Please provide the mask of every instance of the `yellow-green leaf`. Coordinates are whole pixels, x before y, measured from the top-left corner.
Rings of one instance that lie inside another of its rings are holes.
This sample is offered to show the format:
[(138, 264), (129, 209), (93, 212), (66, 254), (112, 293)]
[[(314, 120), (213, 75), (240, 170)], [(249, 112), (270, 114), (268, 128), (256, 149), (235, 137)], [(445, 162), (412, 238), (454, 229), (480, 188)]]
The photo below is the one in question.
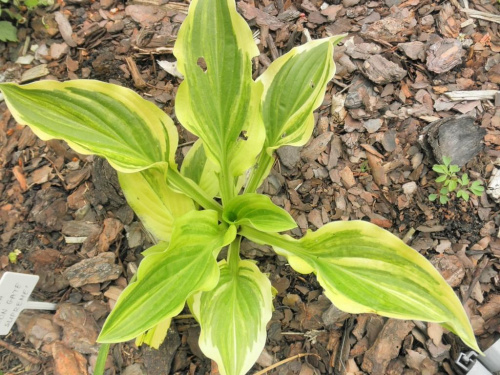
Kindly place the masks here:
[[(259, 54), (250, 29), (242, 17), (237, 13), (234, 0), (192, 0), (190, 6), (188, 15), (180, 28), (174, 50), (178, 63), (178, 68), (185, 78), (178, 90), (175, 104), (176, 114), (182, 125), (202, 139), (207, 156), (213, 161), (222, 175), (221, 180), (227, 180), (240, 175), (254, 164), (255, 158), (261, 150), (265, 134), (260, 113), (260, 102), (262, 86), (253, 81), (251, 59)], [(224, 199), (224, 186), (220, 188)], [(229, 192), (230, 197), (235, 192)]]
[(217, 362), (219, 371), (223, 375), (242, 375), (247, 373), (253, 365), (263, 350), (266, 338), (266, 326), (272, 315), (272, 301), (271, 284), (267, 277), (261, 273), (255, 264), (247, 260), (239, 261), (238, 273), (233, 273), (225, 261), (220, 262), (220, 279), (216, 287), (210, 291), (197, 293), (189, 301), (190, 309), (200, 324), (201, 330), (199, 345), (205, 355)]
[(457, 296), (435, 268), (425, 258), (394, 235), (370, 223), (362, 221), (340, 221), (327, 224), (315, 232), (308, 232), (300, 241), (287, 236), (281, 236), (262, 233), (245, 227), (240, 233), (257, 242), (272, 244), (277, 253), (286, 257), (295, 270), (304, 274), (315, 273), (327, 296), (338, 308), (351, 313), (375, 313), (392, 318), (421, 320), (439, 323), (459, 336), (469, 346), (475, 350), (479, 351), (469, 320)]
[(136, 346), (138, 347), (145, 344), (153, 348), (158, 349), (165, 339), (171, 324), (171, 318), (167, 318), (152, 328), (138, 336), (135, 341)]
[(234, 197), (224, 208), (223, 219), (228, 223), (239, 225), (248, 225), (258, 230), (265, 232), (279, 232), (289, 230), (298, 226), (288, 212), (274, 204), (269, 197), (259, 194), (250, 193)]
[(219, 270), (216, 259), (218, 253), (222, 247), (234, 238), (234, 227), (232, 230), (232, 238), (227, 237), (227, 226), (218, 224), (218, 217), (217, 212), (209, 210), (204, 211), (191, 211), (175, 221), (170, 244), (160, 243), (154, 247), (160, 251), (153, 251), (141, 262), (137, 274), (137, 281), (129, 285), (121, 294), (114, 308), (105, 323), (98, 340), (103, 343), (109, 343), (127, 341), (152, 328), (161, 322), (176, 315), (183, 309), (186, 299), (195, 292), (211, 290), (217, 284), (219, 277)]
[(147, 230), (153, 234), (158, 240), (170, 242), (174, 219), (181, 216), (190, 211), (195, 209), (193, 201), (184, 194), (173, 191), (167, 184), (164, 171), (156, 168), (150, 168), (150, 169), (134, 173), (124, 173), (118, 172), (119, 182), (129, 205), (141, 220)]
[(0, 89), (4, 94), (7, 105), (17, 122), (29, 126), (37, 136), (44, 140), (55, 139), (65, 140), (75, 151), (85, 154), (95, 154), (106, 158), (115, 169), (124, 172), (136, 172), (146, 169), (155, 164), (175, 164), (174, 158), (178, 140), (176, 129), (171, 119), (154, 104), (143, 99), (132, 90), (119, 86), (92, 80), (75, 80), (66, 82), (42, 81), (23, 86), (10, 83), (0, 83)]
[(311, 136), (314, 125), (313, 111), (321, 104), (325, 95), (326, 84), (333, 78), (335, 71), (335, 64), (333, 60), (333, 47), (345, 36), (335, 36), (309, 42), (293, 49), (273, 62), (263, 74), (259, 77), (258, 81), (263, 83), (264, 87), (262, 110), (266, 133), (265, 147), (270, 156), (276, 148), (286, 145), (300, 146), (305, 144)]
[(181, 174), (193, 181), (211, 197), (217, 196), (219, 192), (219, 185), (216, 173), (216, 167), (212, 161), (207, 158), (202, 141), (198, 139), (189, 151), (183, 161), (181, 168)]

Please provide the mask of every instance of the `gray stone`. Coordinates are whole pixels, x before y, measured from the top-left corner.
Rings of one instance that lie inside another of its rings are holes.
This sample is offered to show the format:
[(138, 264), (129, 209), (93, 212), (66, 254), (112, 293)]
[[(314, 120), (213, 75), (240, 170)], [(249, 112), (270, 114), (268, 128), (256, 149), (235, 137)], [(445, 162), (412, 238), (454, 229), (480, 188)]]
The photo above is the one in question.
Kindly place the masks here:
[(457, 116), (449, 117), (435, 121), (430, 124), (423, 129), (424, 136), (420, 139), (420, 142), (426, 152), (434, 157), (439, 163), (443, 163), (443, 157), (451, 157), (451, 163), (462, 167), (483, 149), (482, 140), (487, 131), (474, 124), (474, 118), (470, 116)]
[(398, 49), (402, 51), (405, 55), (411, 59), (416, 60), (418, 59), (422, 61), (422, 62), (425, 61), (425, 44), (419, 41), (412, 41), (414, 42), (402, 43), (398, 44)]
[(333, 136), (333, 132), (325, 132), (312, 140), (307, 146), (302, 149), (301, 153), (301, 157), (306, 161), (311, 162), (317, 159), (320, 155), (320, 154), (326, 150), (328, 144)]
[(159, 348), (160, 349), (153, 349), (146, 345), (141, 346), (141, 350), (143, 357), (145, 366), (148, 374), (161, 375), (169, 375), (174, 357), (177, 350), (181, 344), (181, 340), (173, 321), (171, 326), (168, 330), (165, 340)]
[(343, 311), (339, 309), (334, 305), (332, 304), (322, 315), (321, 317), (325, 327), (329, 327), (332, 326), (337, 323), (340, 323), (347, 319), (350, 315), (350, 314)]
[(61, 327), (63, 330), (63, 336), (62, 341), (67, 347), (83, 354), (94, 354), (98, 352), (98, 346), (96, 342), (99, 332), (99, 328), (92, 315), (81, 306), (69, 303), (63, 303), (58, 306), (57, 311), (53, 319), (54, 323)]
[(102, 9), (107, 9), (111, 8), (114, 4), (115, 0), (100, 0), (100, 4)]
[(382, 141), (381, 140), (382, 145), (387, 152), (391, 152), (395, 150), (397, 146), (396, 141), (396, 131), (392, 129), (385, 132)]
[(374, 43), (362, 43), (358, 44), (349, 44), (346, 49), (346, 53), (350, 56), (355, 59), (360, 59), (364, 60), (368, 59), (373, 55), (381, 53), (382, 49), (381, 47)]
[(413, 195), (413, 194), (417, 189), (417, 184), (413, 181), (412, 181), (402, 185), (403, 191), (406, 195)]
[(390, 61), (379, 55), (374, 55), (364, 62), (363, 66), (365, 73), (369, 79), (373, 82), (377, 84), (386, 84), (392, 82), (399, 82), (407, 75), (407, 71), (403, 69), (396, 64)]
[(33, 344), (35, 348), (39, 349), (43, 344), (47, 343), (51, 343), (55, 341), (60, 339), (61, 331), (60, 327), (53, 323), (51, 314), (44, 314), (36, 313), (29, 321), (27, 325), (24, 333), (26, 338)]
[(125, 369), (122, 373), (122, 375), (147, 375), (144, 371), (140, 364), (136, 364), (138, 363), (127, 366)]
[(108, 23), (106, 26), (108, 32), (112, 34), (115, 33), (121, 32), (124, 29), (125, 25), (123, 21), (121, 20), (116, 20), (116, 21)]
[(356, 5), (360, 3), (360, 0), (342, 0), (343, 5), (346, 7), (351, 7)]
[(64, 43), (53, 43), (50, 47), (50, 48), (49, 52), (52, 59), (57, 60), (58, 60), (64, 56), (68, 53), (70, 49), (68, 45), (67, 44), (63, 42)]
[(351, 86), (348, 91), (344, 104), (346, 108), (351, 109), (355, 109), (364, 106), (363, 98), (368, 97), (375, 96), (376, 94), (373, 88), (373, 84), (361, 76), (358, 76), (353, 79)]
[(492, 172), (492, 174), (488, 185), (487, 192), (495, 202), (500, 203), (500, 169), (495, 168)]
[(95, 257), (83, 260), (68, 268), (64, 272), (64, 276), (68, 279), (71, 286), (75, 288), (85, 285), (99, 283), (111, 280), (114, 280), (118, 278), (122, 271), (122, 267), (115, 264), (115, 255), (111, 252), (105, 252)]
[(283, 146), (277, 150), (277, 153), (281, 163), (288, 169), (292, 169), (296, 167), (300, 160), (300, 156), (301, 148), (292, 146)]
[(366, 129), (368, 133), (373, 133), (379, 130), (383, 123), (381, 119), (372, 119), (364, 121), (363, 120), (363, 125), (365, 129)]
[(457, 39), (447, 38), (439, 41), (431, 45), (427, 51), (427, 60), (426, 65), (429, 70), (438, 74), (446, 72), (452, 69), (462, 63), (462, 58), (465, 54), (465, 50), (462, 48), (462, 44)]
[(429, 14), (429, 15), (424, 16), (420, 21), (423, 26), (429, 26), (434, 24), (435, 20), (433, 15)]
[(488, 71), (494, 66), (498, 64), (500, 64), (500, 54), (496, 54), (490, 57), (489, 57), (485, 65), (485, 70)]

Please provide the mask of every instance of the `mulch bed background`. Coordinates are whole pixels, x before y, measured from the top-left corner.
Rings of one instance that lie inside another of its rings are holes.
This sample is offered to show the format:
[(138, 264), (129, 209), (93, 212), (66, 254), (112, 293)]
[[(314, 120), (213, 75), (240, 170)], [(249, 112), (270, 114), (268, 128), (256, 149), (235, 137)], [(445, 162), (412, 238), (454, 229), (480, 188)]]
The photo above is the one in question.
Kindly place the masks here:
[[(309, 228), (314, 230), (333, 220), (363, 219), (389, 229), (433, 262), (462, 299), (481, 347), (485, 350), (500, 337), (500, 204), (486, 193), (467, 202), (454, 198), (444, 206), (427, 199), (438, 188), (432, 168), (440, 154), (463, 159), (463, 171), (487, 185), (495, 170), (500, 168), (500, 47), (499, 4), (489, 0), (437, 2), (412, 0), (272, 1), (238, 2), (238, 9), (256, 33), (261, 54), (254, 62), (256, 76), (280, 55), (305, 41), (308, 33), (313, 39), (344, 33), (349, 34), (335, 51), (337, 72), (317, 113), (313, 138), (303, 149), (288, 147), (279, 150), (276, 165), (261, 189), (277, 204), (288, 210), (300, 226), (290, 234), (300, 236)], [(95, 342), (100, 328), (118, 296), (136, 271), (143, 251), (153, 242), (124, 200), (114, 172), (104, 160), (77, 154), (60, 141), (41, 142), (27, 127), (18, 126), (0, 101), (0, 270), (37, 274), (41, 278), (32, 298), (60, 304), (56, 313), (25, 311), (0, 347), (0, 368), (4, 374), (91, 374), (99, 347)], [(0, 43), (0, 81), (27, 82), (40, 79), (98, 79), (132, 88), (174, 117), (174, 96), (181, 79), (161, 68), (159, 61), (175, 62), (171, 51), (187, 9), (187, 3), (143, 1), (132, 2), (71, 0), (25, 14), (28, 21), (18, 29), (19, 43)], [(355, 316), (341, 312), (327, 300), (313, 275), (300, 275), (268, 248), (244, 241), (243, 256), (257, 260), (277, 291), (266, 346), (252, 373), (302, 353), (315, 354), (296, 359), (271, 370), (269, 374), (458, 374), (455, 362), (459, 352), (468, 350), (461, 341), (435, 324), (388, 319), (368, 314)], [(199, 328), (193, 318), (174, 319), (166, 341), (158, 351), (128, 343), (112, 345), (106, 374), (149, 375), (217, 373), (197, 345)], [(446, 94), (460, 90), (498, 90), (495, 98), (451, 101)], [(435, 121), (447, 117), (459, 143), (442, 142)], [(180, 127), (179, 163), (196, 139)], [(482, 21), (462, 8), (467, 7), (491, 15)], [(19, 250), (16, 265), (8, 260), (9, 253)]]

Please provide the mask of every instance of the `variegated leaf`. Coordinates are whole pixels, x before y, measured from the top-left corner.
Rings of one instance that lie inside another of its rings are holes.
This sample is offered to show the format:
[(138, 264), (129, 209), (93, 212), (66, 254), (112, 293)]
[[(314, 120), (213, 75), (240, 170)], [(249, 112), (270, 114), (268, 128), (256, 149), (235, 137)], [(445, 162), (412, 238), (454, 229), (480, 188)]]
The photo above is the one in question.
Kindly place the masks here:
[(289, 213), (274, 204), (269, 197), (259, 194), (245, 194), (234, 197), (224, 208), (223, 219), (228, 223), (239, 225), (248, 225), (258, 230), (265, 232), (279, 232), (289, 230), (297, 227), (297, 225)]
[(219, 191), (219, 185), (216, 173), (216, 167), (212, 161), (207, 158), (202, 141), (198, 139), (189, 151), (183, 161), (181, 168), (181, 172), (184, 176), (189, 178), (201, 187), (209, 196), (214, 197), (218, 195)]
[(262, 113), (266, 134), (264, 148), (265, 152), (262, 152), (246, 186), (245, 192), (254, 193), (269, 173), (274, 162), (273, 154), (276, 149), (285, 145), (300, 146), (305, 144), (311, 136), (314, 125), (313, 111), (321, 104), (325, 95), (325, 89), (335, 72), (335, 64), (333, 60), (333, 48), (344, 36), (337, 36), (312, 41), (293, 49), (273, 62), (257, 80), (265, 85), (262, 100)]
[(216, 259), (218, 253), (222, 247), (232, 241), (235, 236), (234, 226), (228, 231), (227, 226), (218, 224), (218, 214), (214, 211), (206, 210), (204, 211), (191, 211), (175, 221), (170, 244), (161, 243), (155, 246), (161, 251), (153, 251), (141, 262), (137, 274), (137, 281), (129, 285), (121, 294), (114, 308), (105, 323), (98, 340), (102, 343), (110, 343), (127, 341), (152, 328), (161, 322), (176, 315), (183, 309), (186, 299), (191, 295), (199, 291), (207, 291), (216, 286), (219, 278), (219, 270)]
[(200, 324), (201, 330), (199, 344), (204, 354), (217, 362), (219, 371), (223, 375), (242, 375), (247, 373), (253, 365), (263, 350), (266, 338), (266, 326), (272, 315), (272, 289), (269, 279), (261, 273), (255, 264), (247, 260), (239, 261), (237, 272), (233, 272), (225, 261), (220, 262), (220, 279), (216, 287), (210, 291), (197, 293), (189, 301), (190, 309)]
[(118, 172), (119, 182), (127, 201), (130, 206), (141, 220), (147, 230), (153, 234), (159, 240), (169, 242), (172, 232), (174, 219), (181, 216), (190, 211), (195, 209), (193, 201), (185, 195), (174, 191), (167, 185), (166, 178), (164, 171), (154, 168), (134, 173), (124, 173)]
[[(175, 107), (177, 116), (184, 127), (202, 139), (206, 154), (215, 164), (220, 172), (222, 200), (235, 196), (233, 178), (242, 174), (255, 163), (255, 158), (261, 150), (265, 134), (259, 109), (262, 89), (262, 85), (255, 83), (252, 79), (251, 59), (260, 53), (253, 40), (251, 31), (244, 19), (238, 14), (233, 0), (193, 0), (190, 5), (189, 12), (180, 29), (174, 51), (178, 64), (178, 69), (185, 77), (177, 93)], [(225, 185), (230, 181), (230, 186)]]
[(158, 349), (166, 338), (169, 329), (171, 324), (171, 318), (167, 318), (152, 328), (138, 336), (135, 341), (136, 346), (139, 347), (143, 344), (145, 344), (153, 348)]
[(265, 147), (268, 153), (272, 154), (273, 150), (284, 145), (300, 146), (305, 144), (311, 136), (314, 125), (313, 111), (321, 104), (325, 95), (325, 87), (335, 74), (335, 64), (333, 60), (333, 48), (344, 36), (336, 36), (312, 41), (293, 49), (273, 62), (259, 78), (258, 81), (264, 84), (263, 102), (262, 109), (266, 133)]
[(243, 228), (241, 234), (259, 243), (271, 244), (277, 253), (287, 258), (294, 269), (303, 274), (314, 272), (328, 297), (338, 308), (351, 313), (375, 313), (392, 318), (421, 320), (439, 323), (462, 338), (465, 343), (475, 350), (479, 351), (471, 325), (459, 300), (452, 289), (434, 267), (421, 255), (395, 236), (371, 223), (360, 221), (340, 221), (327, 224), (315, 232), (308, 232), (300, 241), (287, 236), (281, 236), (261, 233), (249, 228)]
[(95, 154), (106, 158), (115, 169), (124, 172), (135, 172), (146, 169), (155, 164), (175, 164), (175, 151), (178, 139), (176, 129), (171, 119), (155, 105), (143, 99), (131, 90), (119, 86), (92, 80), (75, 80), (67, 82), (42, 81), (23, 86), (10, 83), (0, 83), (0, 88), (14, 117), (19, 123), (30, 126), (34, 133), (43, 140), (56, 139), (64, 139), (75, 151), (85, 154)]

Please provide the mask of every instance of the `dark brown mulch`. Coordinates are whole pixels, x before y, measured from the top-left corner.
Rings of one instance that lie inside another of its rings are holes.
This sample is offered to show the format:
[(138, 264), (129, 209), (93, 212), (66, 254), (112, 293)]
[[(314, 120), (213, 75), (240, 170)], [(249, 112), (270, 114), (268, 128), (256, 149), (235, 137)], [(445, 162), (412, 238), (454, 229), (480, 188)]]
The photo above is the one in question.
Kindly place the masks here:
[[(456, 199), (444, 206), (428, 201), (428, 195), (436, 191), (435, 148), (426, 144), (427, 125), (437, 120), (464, 114), (472, 116), (473, 133), (470, 147), (455, 146), (450, 152), (477, 146), (479, 153), (463, 162), (470, 177), (487, 183), (500, 164), (500, 99), (452, 101), (445, 94), (459, 90), (500, 90), (500, 35), (498, 23), (471, 17), (459, 2), (345, 0), (341, 1), (266, 1), (238, 3), (238, 9), (258, 34), (261, 55), (254, 63), (258, 74), (280, 55), (306, 40), (307, 31), (314, 39), (347, 32), (346, 40), (334, 51), (338, 70), (316, 115), (314, 138), (302, 149), (288, 147), (280, 150), (274, 170), (261, 189), (277, 204), (288, 210), (300, 226), (291, 234), (299, 236), (332, 220), (362, 219), (373, 222), (408, 240), (410, 245), (431, 260), (460, 296), (470, 317), (481, 348), (486, 349), (500, 336), (500, 205), (487, 193), (468, 202)], [(43, 142), (14, 122), (2, 101), (0, 105), (1, 182), (0, 225), (0, 270), (38, 274), (41, 279), (32, 298), (60, 304), (57, 313), (25, 311), (0, 348), (0, 369), (6, 374), (91, 374), (98, 348), (95, 339), (110, 309), (137, 269), (142, 252), (152, 241), (125, 202), (112, 169), (102, 160), (76, 154), (60, 141)], [(0, 81), (93, 78), (133, 88), (174, 117), (175, 92), (180, 81), (174, 70), (164, 71), (156, 62), (174, 60), (171, 50), (179, 27), (185, 17), (186, 4), (171, 2), (158, 6), (143, 2), (125, 4), (116, 0), (86, 1), (71, 0), (28, 14), (29, 23), (19, 28), (20, 43), (0, 43)], [(280, 365), (270, 374), (458, 374), (454, 362), (465, 345), (435, 324), (399, 321), (368, 314), (353, 316), (339, 311), (325, 298), (314, 276), (298, 275), (268, 248), (244, 242), (243, 255), (257, 261), (278, 292), (265, 348), (254, 371), (302, 353), (315, 354)], [(204, 374), (214, 370), (197, 345), (199, 329), (194, 319), (175, 319), (166, 341), (159, 351), (135, 347), (134, 342), (113, 345), (108, 360), (108, 374)], [(469, 8), (498, 15), (500, 11), (493, 1), (470, 0)], [(194, 137), (180, 128), (179, 162), (191, 146)], [(8, 253), (19, 250), (17, 264), (10, 263)]]

